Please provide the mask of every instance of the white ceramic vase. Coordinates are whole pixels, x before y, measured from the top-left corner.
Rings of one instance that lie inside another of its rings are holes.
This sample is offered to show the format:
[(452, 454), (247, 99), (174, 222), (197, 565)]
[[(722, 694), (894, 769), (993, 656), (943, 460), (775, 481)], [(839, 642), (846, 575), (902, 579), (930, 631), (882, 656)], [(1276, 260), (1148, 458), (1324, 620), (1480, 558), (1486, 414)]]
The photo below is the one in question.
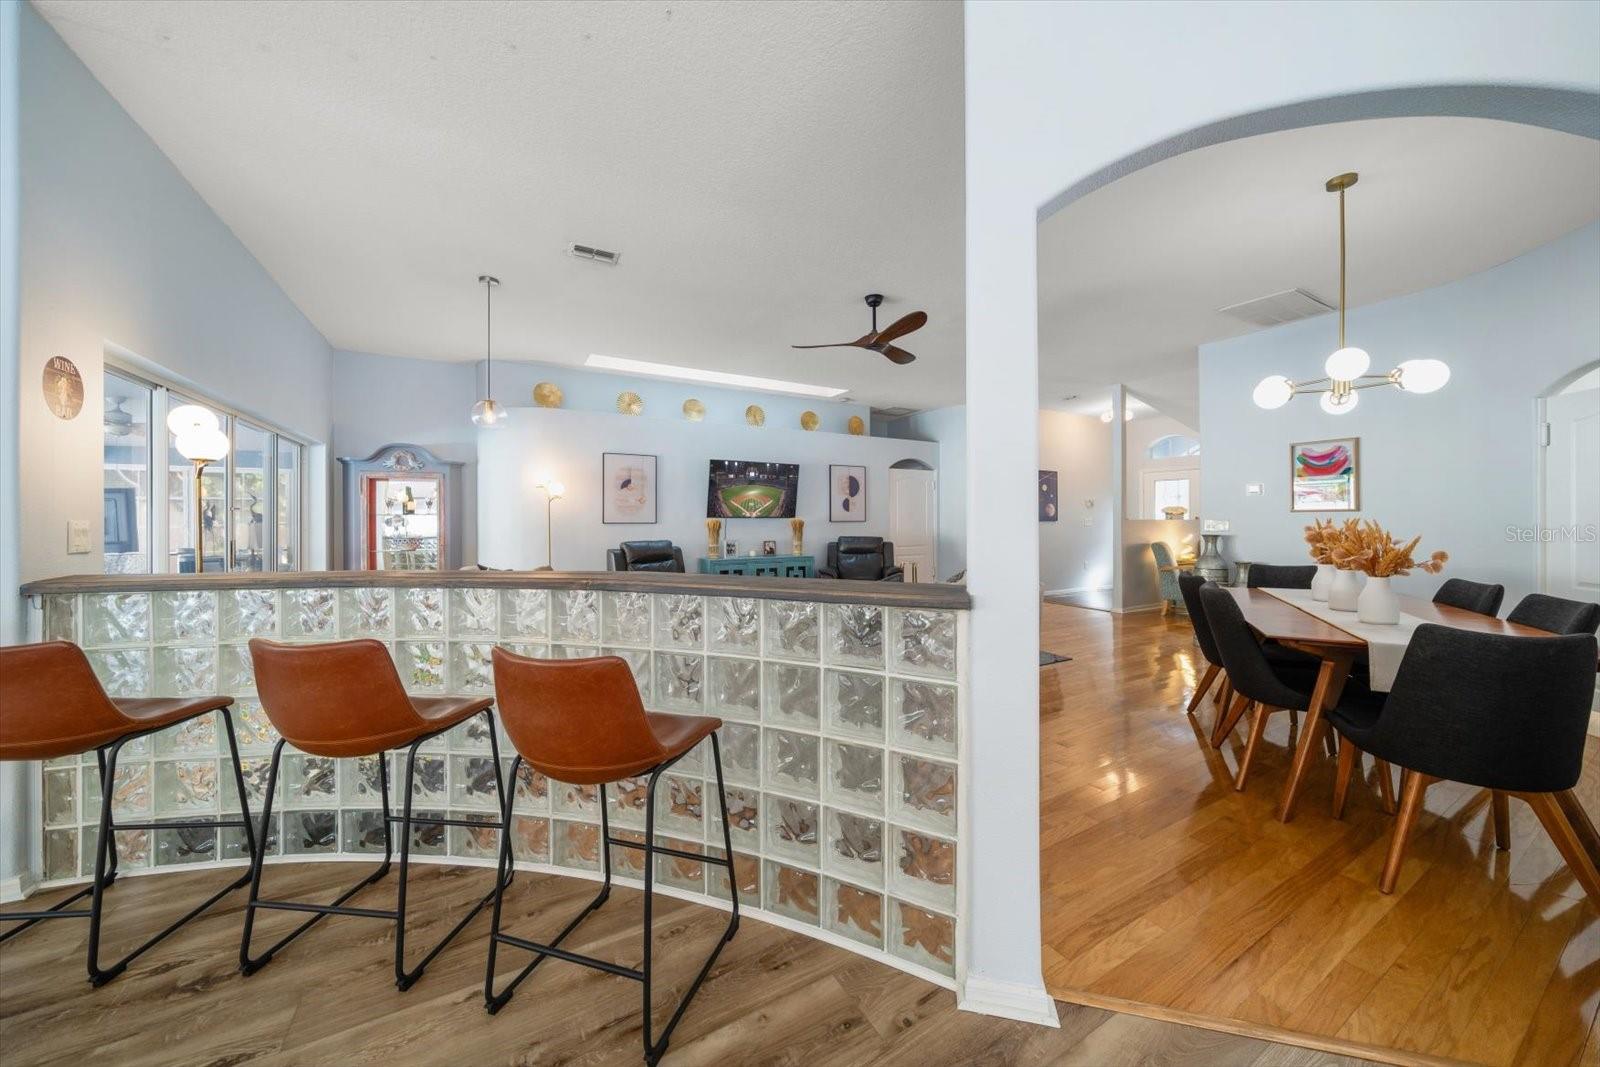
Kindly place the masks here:
[(1366, 575), (1360, 571), (1340, 569), (1336, 571), (1329, 588), (1328, 605), (1332, 610), (1354, 612), (1358, 610), (1358, 599), (1361, 593)]
[(1357, 600), (1358, 620), (1365, 623), (1394, 625), (1398, 624), (1400, 615), (1399, 603), (1389, 577), (1373, 577), (1367, 581)]
[(1336, 572), (1334, 565), (1318, 563), (1316, 567), (1316, 573), (1312, 581), (1310, 588), (1312, 599), (1318, 602), (1328, 602), (1330, 593), (1330, 587)]

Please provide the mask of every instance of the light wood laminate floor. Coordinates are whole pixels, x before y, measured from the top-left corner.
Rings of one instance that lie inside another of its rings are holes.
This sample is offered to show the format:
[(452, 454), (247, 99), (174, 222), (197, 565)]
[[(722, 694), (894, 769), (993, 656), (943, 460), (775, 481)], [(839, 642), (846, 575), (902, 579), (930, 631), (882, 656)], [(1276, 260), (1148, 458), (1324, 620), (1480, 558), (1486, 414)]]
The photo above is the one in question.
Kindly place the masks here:
[[(1334, 1047), (1380, 1046), (1398, 1063), (1440, 1058), (1500, 1065), (1600, 1063), (1594, 1022), (1600, 999), (1600, 921), (1527, 806), (1513, 800), (1512, 850), (1495, 850), (1488, 793), (1444, 782), (1430, 789), (1397, 891), (1387, 897), (1376, 889), (1392, 819), (1380, 812), (1374, 779), (1353, 783), (1344, 821), (1330, 818), (1333, 758), (1320, 757), (1290, 825), (1274, 818), (1291, 751), (1290, 715), (1273, 715), (1244, 795), (1231, 788), (1246, 729), (1217, 753), (1204, 741), (1216, 711), (1208, 698), (1194, 723), (1183, 711), (1203, 666), (1186, 617), (1149, 613), (1121, 616), (1045, 603), (1041, 644), (1074, 660), (1042, 669), (1042, 871), (1046, 985), (1057, 998), (1104, 1005), (1136, 1001), (1156, 1009), (1308, 1034)], [(1579, 795), (1590, 813), (1600, 812), (1600, 745), (1591, 737)]]
[[(475, 920), (408, 993), (394, 990), (392, 925), (372, 920), (330, 917), (249, 980), (237, 975), (241, 892), (217, 909), (134, 963), (123, 977), (96, 991), (83, 978), (84, 921), (61, 920), (24, 933), (0, 948), (0, 1062), (7, 1067), (98, 1064), (257, 1067), (382, 1064), (386, 1067), (475, 1067), (488, 1064), (628, 1065), (641, 1063), (637, 983), (549, 960), (494, 1018), (483, 1011), (482, 986), (487, 913)], [(878, 963), (763, 922), (746, 919), (677, 1029), (665, 1065), (884, 1065), (888, 1067), (1182, 1064), (1239, 1067), (1356, 1067), (1356, 1061), (1240, 1036), (1066, 1004), (1057, 1030), (959, 1012), (952, 993)], [(724, 912), (661, 897), (657, 906), (657, 1015), (675, 999), (724, 925)], [(225, 882), (222, 871), (124, 878), (108, 893), (112, 952), (172, 914), (181, 897)], [(408, 895), (415, 919), (408, 941), (414, 957), (486, 887), (487, 869), (421, 866)], [(511, 930), (546, 938), (593, 894), (592, 882), (522, 873), (506, 899)], [(609, 902), (566, 943), (635, 967), (639, 961), (640, 893), (617, 888)], [(324, 900), (359, 874), (350, 862), (270, 867), (270, 894)], [(392, 906), (393, 874), (351, 903), (372, 907)], [(258, 924), (258, 943), (300, 916), (267, 913)], [(502, 975), (521, 965), (522, 953), (501, 949)]]

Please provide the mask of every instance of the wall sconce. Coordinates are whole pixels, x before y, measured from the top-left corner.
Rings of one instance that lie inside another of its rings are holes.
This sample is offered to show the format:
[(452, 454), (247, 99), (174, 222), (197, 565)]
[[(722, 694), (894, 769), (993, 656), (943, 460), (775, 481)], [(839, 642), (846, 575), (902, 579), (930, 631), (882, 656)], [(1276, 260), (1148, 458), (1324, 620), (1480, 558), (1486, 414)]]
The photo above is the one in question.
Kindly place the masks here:
[(204, 406), (190, 404), (178, 406), (168, 413), (167, 424), (175, 439), (174, 444), (179, 453), (194, 465), (195, 507), (195, 573), (202, 573), (204, 564), (203, 530), (204, 520), (202, 475), (206, 466), (224, 461), (229, 451), (230, 445), (227, 435), (222, 432), (217, 416)]

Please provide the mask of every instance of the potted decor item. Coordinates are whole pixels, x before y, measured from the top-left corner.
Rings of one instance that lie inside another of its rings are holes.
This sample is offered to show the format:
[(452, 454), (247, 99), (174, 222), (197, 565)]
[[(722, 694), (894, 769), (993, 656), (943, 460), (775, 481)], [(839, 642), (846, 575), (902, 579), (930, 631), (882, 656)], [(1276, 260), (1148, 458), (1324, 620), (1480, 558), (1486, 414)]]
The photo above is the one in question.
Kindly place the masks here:
[(1436, 551), (1419, 563), (1413, 557), (1420, 535), (1401, 545), (1375, 521), (1359, 522), (1353, 519), (1346, 522), (1333, 549), (1334, 561), (1346, 572), (1366, 575), (1367, 582), (1357, 597), (1356, 608), (1359, 621), (1375, 624), (1398, 625), (1400, 613), (1398, 600), (1391, 583), (1392, 577), (1408, 575), (1415, 568), (1434, 575), (1440, 571), (1449, 558), (1445, 551)]
[(1331, 519), (1325, 522), (1315, 519), (1313, 525), (1305, 527), (1305, 540), (1309, 547), (1309, 552), (1316, 564), (1316, 572), (1310, 587), (1312, 599), (1319, 602), (1329, 602), (1331, 584), (1338, 569), (1332, 560), (1332, 539), (1337, 536), (1337, 527)]

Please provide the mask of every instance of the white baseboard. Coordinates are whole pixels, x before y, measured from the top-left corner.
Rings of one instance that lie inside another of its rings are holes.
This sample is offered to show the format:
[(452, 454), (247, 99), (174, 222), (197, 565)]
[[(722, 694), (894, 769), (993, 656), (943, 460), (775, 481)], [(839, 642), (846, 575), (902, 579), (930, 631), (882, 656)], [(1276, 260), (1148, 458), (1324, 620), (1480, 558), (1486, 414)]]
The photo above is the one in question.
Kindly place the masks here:
[(1131, 606), (1120, 608), (1113, 607), (1111, 610), (1115, 613), (1139, 613), (1163, 610), (1165, 601), (1158, 601), (1148, 604)]
[(1060, 1024), (1054, 1001), (1041, 985), (1031, 985), (968, 975), (961, 984), (958, 993), (958, 1008), (962, 1010), (1059, 1029)]
[(31, 894), (38, 881), (30, 875), (17, 875), (0, 881), (0, 903), (10, 903), (22, 900)]
[(1086, 593), (1108, 593), (1112, 592), (1112, 587), (1088, 587), (1084, 586), (1058, 589), (1048, 589), (1043, 592), (1043, 596), (1055, 596), (1072, 595)]

